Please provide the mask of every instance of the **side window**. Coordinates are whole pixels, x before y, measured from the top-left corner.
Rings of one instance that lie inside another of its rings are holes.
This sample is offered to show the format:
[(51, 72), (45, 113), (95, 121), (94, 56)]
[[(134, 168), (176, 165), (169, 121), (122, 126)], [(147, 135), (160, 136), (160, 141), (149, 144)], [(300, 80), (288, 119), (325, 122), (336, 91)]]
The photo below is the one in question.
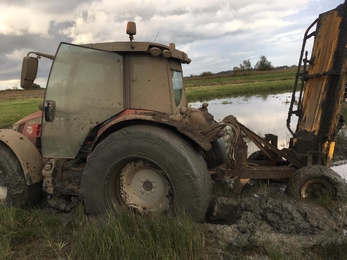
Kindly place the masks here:
[(176, 106), (178, 106), (180, 104), (182, 96), (183, 80), (182, 78), (183, 76), (181, 71), (178, 71), (174, 70), (173, 73), (172, 82), (174, 93), (174, 97)]

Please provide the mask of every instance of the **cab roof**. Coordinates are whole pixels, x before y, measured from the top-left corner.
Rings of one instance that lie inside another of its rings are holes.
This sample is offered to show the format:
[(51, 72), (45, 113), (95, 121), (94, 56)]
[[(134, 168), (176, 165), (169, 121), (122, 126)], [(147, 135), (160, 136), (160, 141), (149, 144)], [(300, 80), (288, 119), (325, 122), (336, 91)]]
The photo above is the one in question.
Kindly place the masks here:
[(83, 46), (101, 50), (116, 52), (144, 52), (152, 54), (154, 56), (162, 56), (166, 58), (174, 58), (180, 60), (181, 64), (182, 63), (190, 64), (191, 60), (185, 52), (180, 51), (176, 49), (174, 43), (170, 43), (169, 46), (151, 42), (107, 42), (103, 43), (96, 43), (84, 44), (80, 45)]

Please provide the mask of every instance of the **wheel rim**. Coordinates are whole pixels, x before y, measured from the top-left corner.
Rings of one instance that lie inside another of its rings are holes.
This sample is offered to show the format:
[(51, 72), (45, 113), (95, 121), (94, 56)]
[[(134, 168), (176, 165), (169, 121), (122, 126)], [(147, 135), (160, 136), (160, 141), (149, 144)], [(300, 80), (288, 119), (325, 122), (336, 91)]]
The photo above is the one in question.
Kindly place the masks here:
[(316, 198), (321, 197), (332, 198), (333, 196), (333, 188), (327, 181), (320, 179), (314, 179), (306, 182), (301, 189), (301, 197), (304, 198)]
[(170, 183), (164, 176), (163, 171), (142, 160), (136, 160), (128, 163), (123, 167), (119, 176), (119, 196), (122, 204), (123, 204), (139, 213), (144, 214), (148, 212), (164, 212), (170, 209), (172, 198), (172, 192)]
[(5, 200), (7, 195), (6, 178), (2, 170), (0, 168), (0, 201), (4, 201)]

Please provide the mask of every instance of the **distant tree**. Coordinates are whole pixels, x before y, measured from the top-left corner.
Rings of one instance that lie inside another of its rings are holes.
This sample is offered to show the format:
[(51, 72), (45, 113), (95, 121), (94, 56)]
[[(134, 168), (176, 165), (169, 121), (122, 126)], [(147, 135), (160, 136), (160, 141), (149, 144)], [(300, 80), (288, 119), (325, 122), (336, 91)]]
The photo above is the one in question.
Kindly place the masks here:
[(213, 75), (213, 73), (209, 71), (205, 71), (207, 72), (203, 72), (199, 75), (202, 76), (208, 76)]
[(251, 63), (249, 59), (245, 60), (244, 60), (242, 64), (241, 63), (239, 67), (240, 69), (241, 70), (252, 70), (252, 68)]
[(235, 66), (233, 69), (233, 71), (239, 71), (241, 69), (239, 67)]
[(273, 69), (273, 67), (270, 61), (268, 61), (266, 57), (263, 55), (261, 55), (259, 60), (254, 67), (254, 69), (263, 71), (265, 70), (269, 70)]
[(41, 86), (35, 83), (33, 83), (32, 87), (29, 89), (40, 89), (41, 87)]

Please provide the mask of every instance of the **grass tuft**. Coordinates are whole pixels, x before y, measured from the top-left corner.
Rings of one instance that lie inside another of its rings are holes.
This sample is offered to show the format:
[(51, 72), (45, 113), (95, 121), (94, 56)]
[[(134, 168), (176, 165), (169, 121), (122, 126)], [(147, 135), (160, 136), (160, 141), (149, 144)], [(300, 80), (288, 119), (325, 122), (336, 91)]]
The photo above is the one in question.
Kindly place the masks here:
[(121, 210), (118, 214), (109, 214), (100, 219), (92, 219), (76, 233), (74, 240), (74, 247), (72, 253), (72, 259), (200, 259), (204, 256), (205, 236), (205, 231), (202, 225), (195, 224), (186, 216), (182, 214), (178, 217), (170, 215), (164, 216), (164, 215), (140, 216), (132, 214), (125, 210)]

